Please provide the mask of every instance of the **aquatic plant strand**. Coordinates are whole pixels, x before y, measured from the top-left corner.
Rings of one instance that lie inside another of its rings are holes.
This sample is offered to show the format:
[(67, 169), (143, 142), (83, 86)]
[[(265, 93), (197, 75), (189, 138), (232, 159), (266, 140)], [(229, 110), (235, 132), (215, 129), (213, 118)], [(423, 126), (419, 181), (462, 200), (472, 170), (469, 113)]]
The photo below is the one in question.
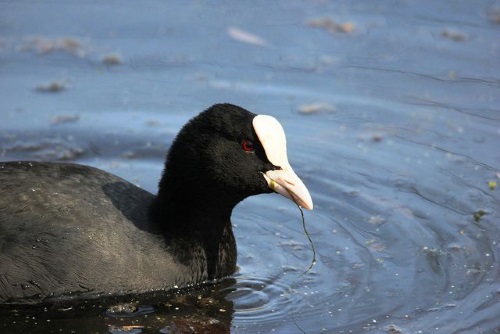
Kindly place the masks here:
[(311, 272), (310, 271), (316, 263), (316, 251), (315, 246), (308, 232), (305, 224), (305, 220), (303, 211), (301, 207), (299, 206), (297, 206), (301, 214), (302, 222), (303, 229), (305, 234), (307, 237), (312, 250), (313, 256), (311, 263), (307, 270), (303, 273), (302, 272), (301, 276), (309, 272)]
[[(298, 205), (297, 206), (301, 214), (303, 230), (307, 237), (313, 253), (313, 257), (310, 266), (300, 275), (298, 276), (300, 277), (308, 273), (313, 267), (316, 263), (316, 250), (313, 242), (307, 230), (305, 223), (305, 219), (302, 208)], [(291, 305), (291, 317), (293, 322), (297, 328), (301, 333), (306, 334), (306, 333), (300, 326), (297, 322), (295, 318), (295, 315), (293, 301), (294, 300), (290, 299)]]

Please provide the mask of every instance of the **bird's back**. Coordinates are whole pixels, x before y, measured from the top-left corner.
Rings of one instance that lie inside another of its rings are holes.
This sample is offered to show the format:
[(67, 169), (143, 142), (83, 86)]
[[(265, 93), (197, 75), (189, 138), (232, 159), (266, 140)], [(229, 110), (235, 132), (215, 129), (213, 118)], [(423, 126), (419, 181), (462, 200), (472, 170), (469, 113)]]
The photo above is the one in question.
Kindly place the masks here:
[(0, 303), (37, 302), (41, 299), (69, 295), (96, 296), (103, 294), (122, 294), (182, 286), (189, 275), (186, 267), (176, 262), (168, 251), (164, 238), (149, 222), (148, 211), (153, 195), (116, 176), (91, 167), (72, 164), (15, 162), (0, 164)]

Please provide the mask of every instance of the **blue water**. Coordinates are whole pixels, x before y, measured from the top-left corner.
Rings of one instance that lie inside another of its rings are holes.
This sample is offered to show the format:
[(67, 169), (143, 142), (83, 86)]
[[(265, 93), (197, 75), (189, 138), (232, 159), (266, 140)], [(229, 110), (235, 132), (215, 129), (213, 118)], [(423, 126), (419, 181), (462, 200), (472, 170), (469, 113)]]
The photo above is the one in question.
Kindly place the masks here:
[(0, 160), (28, 159), (78, 162), (103, 168), (155, 192), (167, 148), (182, 125), (191, 117), (216, 102), (232, 102), (257, 113), (270, 114), (278, 118), (286, 130), (290, 162), (311, 192), (316, 209), (304, 213), (306, 226), (316, 248), (316, 265), (307, 272), (314, 254), (302, 226), (300, 212), (290, 202), (276, 195), (262, 195), (246, 200), (235, 209), (232, 219), (237, 240), (239, 272), (232, 279), (207, 291), (181, 296), (172, 305), (125, 317), (113, 315), (98, 307), (75, 314), (74, 310), (28, 316), (21, 313), (0, 316), (0, 328), (6, 332), (86, 332), (173, 333), (195, 328), (195, 332), (278, 333), (491, 333), (500, 331), (500, 187), (500, 108), (500, 3), (496, 1), (355, 1), (257, 1), (249, 2), (149, 1), (69, 2), (56, 0), (48, 2), (0, 1)]

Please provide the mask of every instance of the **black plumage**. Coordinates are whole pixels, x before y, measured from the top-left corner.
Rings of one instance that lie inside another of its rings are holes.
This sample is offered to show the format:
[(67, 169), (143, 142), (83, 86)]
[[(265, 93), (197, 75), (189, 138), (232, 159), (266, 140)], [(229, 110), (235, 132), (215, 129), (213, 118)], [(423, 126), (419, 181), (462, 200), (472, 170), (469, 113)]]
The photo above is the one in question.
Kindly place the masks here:
[[(96, 168), (69, 163), (15, 162), (0, 163), (0, 304), (32, 303), (69, 297), (92, 298), (104, 295), (119, 295), (179, 288), (230, 275), (236, 270), (236, 245), (230, 220), (231, 212), (237, 203), (249, 196), (273, 191), (262, 174), (268, 171), (282, 168), (270, 163), (252, 125), (255, 114), (230, 104), (220, 104), (211, 107), (194, 118), (184, 126), (170, 148), (156, 196), (116, 176)], [(241, 148), (244, 141), (254, 144), (250, 150)]]

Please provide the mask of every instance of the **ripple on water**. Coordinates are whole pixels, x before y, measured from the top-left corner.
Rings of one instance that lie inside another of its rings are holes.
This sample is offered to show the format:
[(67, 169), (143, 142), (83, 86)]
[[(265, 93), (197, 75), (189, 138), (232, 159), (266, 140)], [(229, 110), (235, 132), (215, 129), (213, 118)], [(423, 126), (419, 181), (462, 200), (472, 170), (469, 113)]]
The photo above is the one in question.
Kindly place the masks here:
[(237, 278), (237, 283), (229, 288), (231, 291), (226, 298), (234, 303), (235, 316), (240, 320), (254, 322), (264, 322), (285, 317), (291, 310), (291, 306), (290, 299), (287, 297), (290, 293), (291, 288), (280, 280), (272, 277), (241, 276)]

